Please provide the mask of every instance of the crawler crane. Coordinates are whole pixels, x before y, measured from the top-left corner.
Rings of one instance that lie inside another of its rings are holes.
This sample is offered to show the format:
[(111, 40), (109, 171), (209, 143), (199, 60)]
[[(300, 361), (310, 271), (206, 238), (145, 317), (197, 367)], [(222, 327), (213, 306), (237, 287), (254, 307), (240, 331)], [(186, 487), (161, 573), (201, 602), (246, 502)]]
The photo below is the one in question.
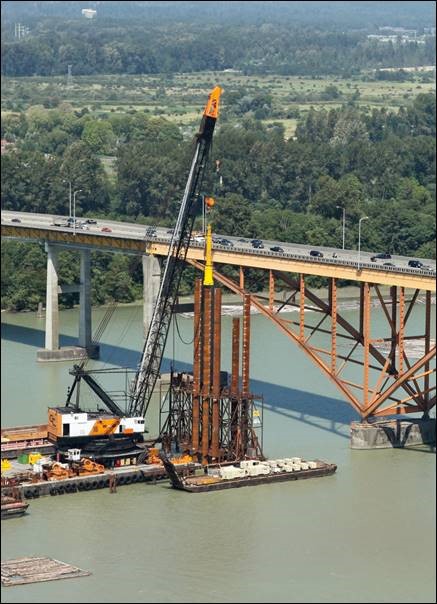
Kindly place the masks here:
[[(85, 370), (83, 365), (75, 365), (70, 372), (75, 378), (68, 395), (65, 407), (53, 407), (49, 409), (49, 436), (65, 451), (70, 447), (79, 446), (107, 452), (107, 457), (121, 449), (131, 448), (143, 440), (144, 422), (159, 373), (172, 315), (176, 302), (182, 274), (189, 245), (196, 211), (201, 194), (201, 188), (219, 109), (221, 90), (217, 85), (210, 93), (196, 138), (192, 161), (177, 219), (162, 272), (161, 284), (139, 364), (129, 389), (127, 410), (125, 413), (114, 399), (96, 380), (92, 374), (102, 373), (102, 370)], [(79, 404), (79, 388), (82, 381), (87, 384), (103, 403), (108, 411), (92, 412), (82, 411)], [(76, 404), (72, 404), (73, 392), (76, 392)]]

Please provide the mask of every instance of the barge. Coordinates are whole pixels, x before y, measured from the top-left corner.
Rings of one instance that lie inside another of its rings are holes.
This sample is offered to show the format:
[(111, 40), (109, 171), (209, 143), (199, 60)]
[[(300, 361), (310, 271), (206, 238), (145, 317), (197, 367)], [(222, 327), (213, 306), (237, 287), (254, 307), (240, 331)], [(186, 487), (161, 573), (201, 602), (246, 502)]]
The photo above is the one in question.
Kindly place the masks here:
[[(17, 481), (12, 477), (8, 480), (9, 484), (4, 484), (1, 491), (6, 495), (11, 495), (15, 492), (27, 499), (38, 498), (42, 496), (54, 496), (101, 489), (109, 489), (111, 485), (116, 487), (134, 484), (138, 482), (154, 483), (158, 481), (167, 479), (167, 474), (163, 465), (153, 464), (138, 464), (140, 465), (117, 468), (97, 474), (51, 480)], [(195, 463), (176, 464), (177, 472), (192, 473), (201, 466)]]
[(336, 464), (328, 463), (321, 460), (316, 460), (309, 462), (296, 458), (280, 460), (268, 460), (264, 461), (254, 460), (245, 460), (236, 465), (227, 465), (206, 467), (203, 474), (199, 475), (184, 476), (177, 473), (175, 467), (168, 458), (162, 455), (163, 463), (171, 482), (172, 487), (176, 489), (194, 493), (212, 491), (288, 481), (320, 477), (334, 474), (337, 468)]
[(17, 497), (4, 495), (2, 493), (1, 498), (1, 519), (24, 515), (29, 505), (28, 503)]

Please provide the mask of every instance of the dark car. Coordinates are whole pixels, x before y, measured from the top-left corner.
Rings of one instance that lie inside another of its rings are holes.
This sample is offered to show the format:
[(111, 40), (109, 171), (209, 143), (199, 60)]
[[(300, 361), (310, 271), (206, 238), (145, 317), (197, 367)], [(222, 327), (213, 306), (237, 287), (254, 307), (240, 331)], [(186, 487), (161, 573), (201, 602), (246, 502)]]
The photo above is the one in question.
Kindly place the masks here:
[(252, 239), (251, 242), (252, 244), (261, 243), (262, 243), (262, 240), (258, 239), (254, 238), (256, 239)]
[(237, 240), (239, 241), (237, 242), (246, 243), (247, 241), (247, 240), (243, 238), (241, 238)]
[(257, 241), (256, 243), (252, 242), (252, 247), (258, 249), (264, 249), (264, 245), (263, 245), (262, 241)]
[(376, 256), (372, 256), (370, 259), (371, 262), (376, 262), (378, 258)]
[(86, 219), (85, 222), (87, 224), (97, 224), (97, 221), (94, 219)]
[(284, 249), (279, 246), (274, 246), (270, 248), (270, 252), (271, 251), (279, 253), (284, 253)]
[(12, 217), (11, 222), (16, 223), (21, 223), (21, 220), (18, 218), (13, 218)]
[(417, 260), (410, 260), (408, 261), (408, 265), (409, 267), (418, 268), (422, 268), (423, 266), (422, 262), (421, 262)]
[(225, 238), (221, 238), (217, 243), (224, 246), (232, 247), (234, 246), (232, 242), (229, 240)]
[(323, 253), (317, 250), (312, 250), (309, 252), (310, 256), (316, 257), (323, 258)]
[(375, 259), (391, 259), (391, 255), (388, 253), (379, 253), (374, 256)]
[(168, 229), (167, 232), (167, 234), (173, 235), (174, 231), (174, 229)]

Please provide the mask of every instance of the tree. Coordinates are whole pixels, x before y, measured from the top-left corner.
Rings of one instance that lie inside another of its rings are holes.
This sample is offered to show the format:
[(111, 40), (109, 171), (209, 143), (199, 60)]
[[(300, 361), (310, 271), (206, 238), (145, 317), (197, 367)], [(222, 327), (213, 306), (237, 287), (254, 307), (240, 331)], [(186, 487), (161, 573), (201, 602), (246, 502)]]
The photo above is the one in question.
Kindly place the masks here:
[(228, 235), (238, 235), (244, 237), (250, 236), (250, 225), (252, 210), (249, 201), (242, 196), (237, 194), (228, 194), (224, 197), (220, 197), (216, 199), (216, 203), (211, 213), (210, 219), (212, 223), (214, 232), (222, 233)]
[(115, 141), (115, 137), (112, 128), (111, 123), (107, 120), (94, 120), (89, 119), (85, 125), (82, 134), (82, 139), (89, 147), (94, 154), (107, 154), (112, 152)]

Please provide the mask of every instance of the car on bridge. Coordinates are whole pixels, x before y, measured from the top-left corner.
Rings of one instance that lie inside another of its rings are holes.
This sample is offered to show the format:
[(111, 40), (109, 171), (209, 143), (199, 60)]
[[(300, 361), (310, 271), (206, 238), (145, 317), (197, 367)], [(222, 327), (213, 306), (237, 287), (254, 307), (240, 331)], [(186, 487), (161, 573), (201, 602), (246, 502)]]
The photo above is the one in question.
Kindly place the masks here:
[(108, 227), (103, 227), (101, 230), (101, 232), (109, 233), (112, 232), (112, 229)]
[(16, 223), (21, 223), (21, 220), (18, 218), (13, 218), (12, 217), (11, 222)]
[(259, 249), (264, 249), (264, 246), (262, 240), (258, 239), (255, 239), (251, 240), (252, 247)]
[(91, 225), (92, 224), (97, 224), (97, 220), (93, 219), (86, 219), (84, 222), (87, 224)]
[(274, 247), (270, 247), (270, 251), (278, 253), (284, 253), (284, 251), (282, 247), (278, 246), (272, 246)]
[(422, 262), (418, 260), (409, 260), (408, 262), (408, 266), (414, 268), (421, 268), (424, 266)]
[(312, 250), (309, 252), (310, 256), (315, 257), (323, 258), (324, 257), (323, 253), (317, 250)]
[(379, 259), (391, 259), (391, 254), (387, 252), (383, 253), (379, 253), (373, 256), (372, 258)]

